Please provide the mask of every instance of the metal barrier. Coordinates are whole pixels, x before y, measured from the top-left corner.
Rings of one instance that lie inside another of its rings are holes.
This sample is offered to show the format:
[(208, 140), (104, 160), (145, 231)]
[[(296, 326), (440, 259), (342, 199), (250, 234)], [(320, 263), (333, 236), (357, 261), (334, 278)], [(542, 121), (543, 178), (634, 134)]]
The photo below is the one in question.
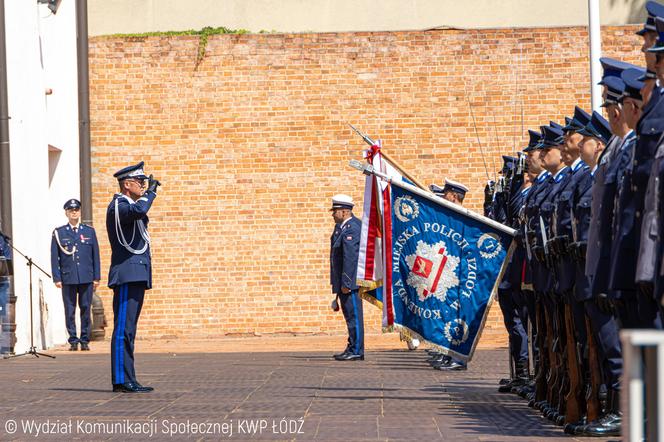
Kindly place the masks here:
[(664, 442), (664, 331), (642, 329), (644, 330), (621, 330), (622, 351), (624, 364), (623, 371), (621, 409), (623, 414), (622, 439), (630, 442), (653, 441)]

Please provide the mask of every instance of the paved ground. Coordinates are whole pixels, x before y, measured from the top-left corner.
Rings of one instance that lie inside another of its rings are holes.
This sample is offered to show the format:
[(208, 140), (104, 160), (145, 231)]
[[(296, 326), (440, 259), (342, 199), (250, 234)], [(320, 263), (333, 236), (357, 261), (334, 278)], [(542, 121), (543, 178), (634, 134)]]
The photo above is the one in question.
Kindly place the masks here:
[[(506, 374), (506, 350), (480, 350), (468, 371), (447, 374), (430, 369), (425, 363), (426, 355), (423, 351), (372, 350), (364, 362), (335, 362), (327, 351), (301, 351), (250, 353), (143, 353), (138, 355), (137, 370), (140, 382), (155, 387), (155, 392), (147, 394), (115, 394), (110, 391), (109, 355), (99, 351), (90, 353), (55, 351), (56, 360), (30, 356), (0, 361), (0, 440), (224, 440), (410, 440), (495, 441), (582, 440), (563, 435), (562, 430), (540, 417), (516, 396), (498, 394), (496, 388), (498, 379)], [(18, 425), (15, 433), (8, 435), (14, 422)], [(37, 425), (43, 433), (36, 437)]]

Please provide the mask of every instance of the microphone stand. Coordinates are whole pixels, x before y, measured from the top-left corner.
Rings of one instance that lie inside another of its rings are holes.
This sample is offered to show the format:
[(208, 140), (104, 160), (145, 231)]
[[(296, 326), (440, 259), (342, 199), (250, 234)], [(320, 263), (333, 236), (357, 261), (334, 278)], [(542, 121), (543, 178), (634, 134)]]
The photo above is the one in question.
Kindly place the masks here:
[(29, 269), (29, 295), (30, 317), (30, 341), (31, 345), (29, 350), (21, 354), (5, 356), (5, 359), (15, 358), (28, 355), (32, 355), (38, 358), (42, 356), (55, 359), (55, 356), (50, 355), (38, 352), (34, 344), (34, 334), (33, 311), (33, 296), (32, 273), (32, 267), (35, 267), (50, 279), (52, 278), (50, 274), (43, 269), (31, 259), (14, 246), (12, 241), (10, 241), (8, 237), (5, 236), (6, 241), (12, 249), (24, 258), (27, 262), (26, 264)]

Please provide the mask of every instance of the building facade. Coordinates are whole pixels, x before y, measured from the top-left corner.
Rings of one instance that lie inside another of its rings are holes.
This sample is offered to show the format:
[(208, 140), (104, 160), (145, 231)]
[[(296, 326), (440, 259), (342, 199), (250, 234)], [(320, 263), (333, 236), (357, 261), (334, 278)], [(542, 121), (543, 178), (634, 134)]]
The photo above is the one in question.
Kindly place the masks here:
[[(52, 229), (67, 222), (62, 206), (67, 198), (79, 198), (80, 187), (79, 162), (75, 7), (73, 1), (63, 1), (56, 14), (34, 1), (4, 1), (5, 15), (11, 180), (12, 237), (14, 246), (50, 274), (50, 242)], [(31, 342), (30, 329), (30, 308), (33, 313), (34, 344), (39, 349), (66, 342), (66, 334), (61, 293), (47, 276), (33, 266), (32, 273), (33, 300), (30, 306), (29, 287), (29, 269), (24, 258), (14, 251), (14, 279), (16, 339), (15, 351), (19, 353), (28, 350)]]

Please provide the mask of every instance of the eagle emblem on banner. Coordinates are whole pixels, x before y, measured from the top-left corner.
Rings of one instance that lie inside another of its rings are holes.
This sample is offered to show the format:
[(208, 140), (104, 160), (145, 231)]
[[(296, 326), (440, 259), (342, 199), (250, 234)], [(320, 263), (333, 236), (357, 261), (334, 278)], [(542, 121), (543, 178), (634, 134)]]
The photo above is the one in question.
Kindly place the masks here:
[(397, 218), (402, 222), (407, 222), (411, 221), (415, 219), (419, 216), (419, 205), (412, 197), (408, 196), (404, 196), (396, 199), (394, 206), (394, 212)]
[(434, 244), (428, 244), (421, 240), (417, 244), (416, 253), (405, 257), (410, 271), (406, 283), (417, 290), (419, 301), (423, 301), (432, 296), (444, 303), (446, 299), (448, 290), (459, 285), (459, 279), (456, 271), (461, 259), (449, 254), (448, 255), (445, 242), (441, 241)]

